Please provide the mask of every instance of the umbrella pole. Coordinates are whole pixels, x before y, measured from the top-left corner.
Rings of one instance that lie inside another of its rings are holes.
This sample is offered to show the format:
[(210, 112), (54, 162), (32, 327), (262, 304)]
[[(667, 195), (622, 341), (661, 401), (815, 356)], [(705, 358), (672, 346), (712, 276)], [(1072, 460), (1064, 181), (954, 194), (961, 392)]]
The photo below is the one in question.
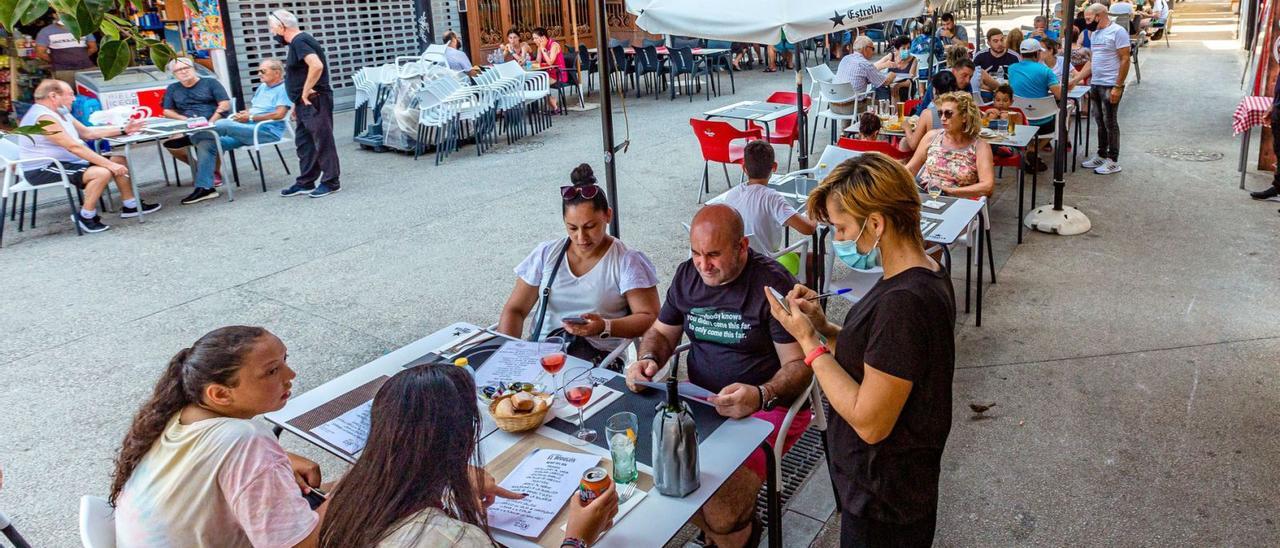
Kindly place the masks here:
[(606, 194), (613, 210), (613, 214), (609, 231), (614, 238), (620, 237), (620, 209), (617, 198), (616, 172), (614, 159), (615, 148), (611, 104), (612, 94), (610, 81), (612, 56), (607, 54), (608, 34), (605, 0), (596, 0), (596, 35), (598, 64), (600, 77), (600, 95), (606, 186)]
[[(1054, 190), (1053, 203), (1039, 207), (1028, 214), (1024, 222), (1027, 227), (1043, 232), (1064, 235), (1073, 235), (1087, 232), (1091, 227), (1090, 221), (1084, 213), (1073, 207), (1064, 205), (1066, 150), (1068, 131), (1068, 87), (1071, 67), (1070, 59), (1074, 30), (1069, 21), (1063, 27), (1063, 67), (1060, 81), (1062, 91), (1057, 118), (1058, 145), (1055, 149), (1054, 159), (1053, 182)], [(1074, 13), (1075, 0), (1067, 0), (1065, 13)]]
[(804, 97), (802, 63), (799, 62), (799, 56), (797, 52), (796, 73), (796, 84), (797, 120), (795, 128), (800, 131), (799, 139), (800, 153), (798, 158), (799, 168), (803, 170), (808, 168), (809, 154), (809, 148), (807, 144), (808, 136), (808, 123), (803, 101)]
[(981, 47), (983, 38), (981, 23), (982, 7), (982, 0), (976, 0), (976, 19), (975, 44), (977, 47)]

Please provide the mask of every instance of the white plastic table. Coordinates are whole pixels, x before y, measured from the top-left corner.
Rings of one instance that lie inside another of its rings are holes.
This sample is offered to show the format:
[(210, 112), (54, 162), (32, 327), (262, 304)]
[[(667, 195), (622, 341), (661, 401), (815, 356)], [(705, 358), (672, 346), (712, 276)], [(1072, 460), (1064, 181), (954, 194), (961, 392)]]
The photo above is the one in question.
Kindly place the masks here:
[(762, 101), (742, 101), (704, 112), (704, 118), (709, 119), (717, 117), (744, 121), (744, 125), (748, 130), (752, 121), (763, 123), (765, 130), (765, 140), (768, 141), (771, 137), (771, 129), (773, 122), (797, 112), (796, 104), (771, 103)]
[[(772, 427), (767, 421), (750, 418), (724, 421), (710, 436), (702, 437), (699, 444), (700, 488), (683, 498), (666, 497), (652, 489), (641, 503), (620, 521), (598, 542), (597, 546), (649, 546), (660, 545), (670, 539), (748, 457), (769, 437)], [(290, 424), (291, 420), (381, 376), (391, 376), (403, 370), (403, 366), (433, 351), (438, 351), (483, 328), (465, 323), (455, 323), (357, 368), (305, 393), (293, 396), (283, 409), (266, 415), (268, 421), (348, 462), (356, 461), (317, 437)], [(479, 449), (487, 464), (521, 439), (524, 434), (510, 434), (497, 429), (486, 410), (482, 410), (483, 423)], [(535, 547), (533, 540), (494, 530), (493, 536), (507, 547)], [(537, 434), (566, 443), (572, 443), (572, 437), (545, 425), (536, 430)], [(590, 444), (576, 448), (582, 452), (608, 457), (608, 450)], [(591, 364), (570, 356), (564, 369)], [(595, 369), (592, 376), (603, 378), (618, 375), (605, 369)], [(777, 514), (770, 514), (771, 530), (780, 530)], [(636, 463), (640, 471), (653, 474), (652, 468), (642, 463)], [(765, 451), (767, 460), (773, 454)], [(597, 412), (607, 413), (607, 407)], [(781, 535), (771, 534), (771, 539)]]

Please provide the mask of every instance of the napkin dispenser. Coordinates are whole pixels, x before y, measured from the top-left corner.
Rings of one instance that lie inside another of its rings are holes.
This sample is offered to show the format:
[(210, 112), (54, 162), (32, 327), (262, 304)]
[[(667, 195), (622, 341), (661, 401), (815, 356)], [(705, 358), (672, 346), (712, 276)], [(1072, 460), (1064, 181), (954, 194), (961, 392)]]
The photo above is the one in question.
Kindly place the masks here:
[(698, 450), (698, 440), (694, 418), (688, 404), (680, 399), (678, 392), (678, 360), (674, 360), (670, 377), (667, 381), (667, 399), (657, 406), (652, 431), (654, 483), (659, 493), (666, 496), (683, 497), (698, 489), (700, 485)]

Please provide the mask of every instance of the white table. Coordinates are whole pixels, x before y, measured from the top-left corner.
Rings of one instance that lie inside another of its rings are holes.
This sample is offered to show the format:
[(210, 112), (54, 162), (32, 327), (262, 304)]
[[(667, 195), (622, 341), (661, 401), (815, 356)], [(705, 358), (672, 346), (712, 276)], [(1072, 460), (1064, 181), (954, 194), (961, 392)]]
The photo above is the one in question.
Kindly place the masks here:
[[(123, 146), (125, 151), (124, 155), (128, 160), (131, 149), (134, 144), (139, 144), (154, 141), (160, 156), (160, 162), (167, 184), (168, 178), (168, 173), (164, 158), (162, 142), (168, 139), (186, 135), (191, 135), (201, 132), (209, 132), (213, 134), (218, 153), (218, 157), (222, 157), (223, 152), (220, 140), (213, 125), (195, 128), (188, 128), (183, 121), (162, 118), (151, 118), (144, 121), (144, 128), (135, 134), (106, 139), (112, 147)], [(225, 185), (229, 201), (234, 201), (232, 185)], [(130, 180), (135, 181), (131, 160), (128, 164)], [(194, 181), (197, 166), (193, 161), (190, 165)], [(140, 185), (135, 184), (134, 189), (136, 194)], [(142, 221), (141, 207), (139, 209), (139, 220)], [(175, 168), (174, 177), (178, 180), (178, 175)]]
[[(769, 437), (772, 427), (768, 422), (754, 418), (727, 421), (699, 443), (700, 488), (683, 498), (666, 497), (652, 489), (643, 501), (612, 528), (596, 545), (603, 546), (640, 546), (659, 545), (671, 538), (749, 456)], [(268, 421), (349, 462), (356, 461), (308, 432), (292, 426), (289, 421), (381, 376), (391, 376), (403, 370), (403, 366), (431, 352), (436, 351), (482, 328), (466, 323), (455, 323), (357, 368), (303, 394), (293, 396), (282, 410), (264, 415)], [(522, 434), (511, 434), (498, 430), (488, 415), (486, 408), (480, 413), (484, 420), (481, 431), (480, 453), (487, 464), (521, 439)], [(536, 547), (532, 540), (495, 530), (493, 536), (507, 547)], [(557, 441), (573, 443), (572, 437), (544, 424), (535, 433)], [(608, 450), (590, 444), (576, 448), (582, 452), (608, 457)], [(570, 356), (564, 370), (591, 364)], [(601, 378), (618, 375), (604, 369), (595, 369), (593, 375)], [(637, 462), (640, 471), (652, 474), (652, 467)], [(646, 436), (650, 425), (640, 425)], [(777, 525), (780, 517), (769, 521)], [(608, 413), (607, 407), (596, 412)]]
[(761, 122), (765, 128), (765, 140), (768, 141), (771, 137), (771, 127), (773, 123), (782, 118), (797, 113), (797, 108), (795, 104), (772, 103), (761, 101), (742, 101), (705, 112), (703, 117), (710, 119), (716, 117), (743, 120), (747, 130), (752, 122)]

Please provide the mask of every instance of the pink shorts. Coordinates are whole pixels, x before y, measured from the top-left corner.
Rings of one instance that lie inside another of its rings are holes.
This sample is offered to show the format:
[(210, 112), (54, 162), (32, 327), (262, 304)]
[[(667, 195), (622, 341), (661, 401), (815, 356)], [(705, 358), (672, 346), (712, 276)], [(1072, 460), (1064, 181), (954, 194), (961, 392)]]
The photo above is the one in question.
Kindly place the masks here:
[[(789, 450), (798, 440), (807, 428), (812, 419), (812, 410), (805, 410), (798, 413), (793, 420), (785, 436), (783, 453)], [(757, 412), (751, 416), (770, 422), (774, 428), (767, 439), (771, 446), (776, 438), (788, 411), (787, 407), (777, 407), (772, 410)], [(764, 482), (767, 478), (766, 462), (765, 455), (762, 449), (756, 449), (744, 464)]]

